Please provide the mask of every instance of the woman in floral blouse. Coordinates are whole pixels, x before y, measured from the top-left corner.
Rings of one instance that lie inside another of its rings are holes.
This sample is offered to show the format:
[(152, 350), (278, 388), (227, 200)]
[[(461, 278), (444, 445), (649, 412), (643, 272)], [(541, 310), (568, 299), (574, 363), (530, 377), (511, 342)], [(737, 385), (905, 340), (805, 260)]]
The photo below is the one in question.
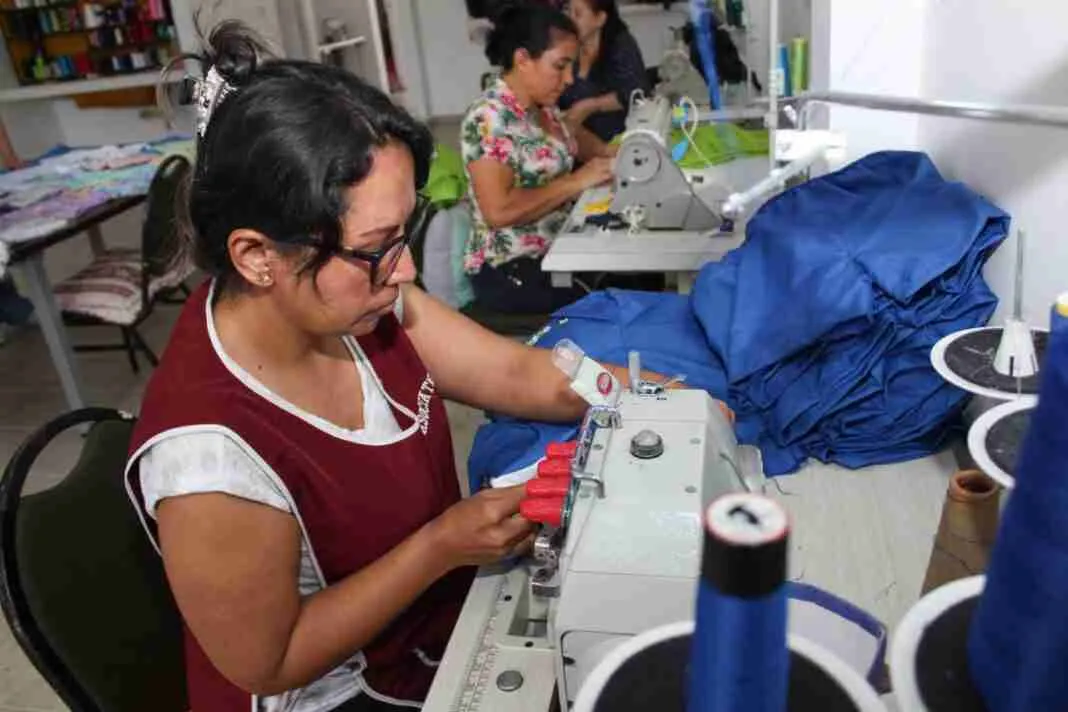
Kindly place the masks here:
[[(461, 128), (462, 153), (470, 183), (469, 193), (473, 207), (474, 229), (465, 249), (464, 267), (471, 276), (477, 301), (497, 310), (514, 313), (546, 313), (578, 298), (582, 293), (573, 288), (554, 288), (539, 263), (565, 220), (571, 201), (587, 188), (610, 179), (614, 150), (582, 127), (573, 132), (566, 128), (555, 105), (572, 80), (572, 67), (578, 52), (577, 30), (567, 15), (542, 5), (509, 6), (496, 20), (485, 50), (491, 63), (502, 68), (502, 74), (469, 109)], [(573, 171), (577, 159), (584, 164)]]

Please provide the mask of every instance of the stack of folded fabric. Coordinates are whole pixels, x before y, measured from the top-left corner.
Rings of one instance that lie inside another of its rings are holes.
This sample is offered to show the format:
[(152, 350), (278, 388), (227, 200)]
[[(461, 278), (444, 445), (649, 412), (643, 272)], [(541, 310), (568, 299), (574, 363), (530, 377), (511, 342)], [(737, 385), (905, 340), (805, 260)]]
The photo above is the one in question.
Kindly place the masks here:
[[(550, 348), (565, 336), (601, 362), (625, 363), (628, 350), (640, 350), (644, 367), (670, 375), (688, 373), (688, 386), (704, 388), (736, 409), (739, 441), (760, 447), (769, 476), (793, 472), (809, 457), (853, 467), (910, 459), (935, 452), (953, 431), (966, 395), (940, 378), (929, 364), (930, 348), (947, 333), (987, 323), (998, 302), (982, 278), (981, 267), (1007, 234), (1009, 216), (967, 187), (944, 180), (924, 153), (884, 152), (868, 156), (837, 172), (808, 181), (771, 200), (749, 221), (746, 243), (721, 262), (705, 265), (690, 296), (612, 291), (595, 294), (560, 311), (533, 343)], [(576, 426), (523, 422), (493, 417), (477, 434), (468, 464), (473, 487), (536, 462), (548, 441), (572, 436)]]
[(931, 453), (942, 444), (966, 394), (940, 380), (929, 364), (929, 349), (945, 334), (986, 323), (998, 303), (981, 276), (981, 266), (1006, 235), (1009, 216), (964, 185), (944, 180), (924, 153), (881, 152), (866, 157), (839, 171), (807, 182), (771, 200), (748, 224), (746, 243), (720, 263), (708, 264), (698, 278), (691, 303), (709, 342), (726, 367), (730, 386), (728, 400), (738, 414), (739, 439), (760, 446), (769, 475), (791, 472), (810, 456), (852, 467), (903, 460)]

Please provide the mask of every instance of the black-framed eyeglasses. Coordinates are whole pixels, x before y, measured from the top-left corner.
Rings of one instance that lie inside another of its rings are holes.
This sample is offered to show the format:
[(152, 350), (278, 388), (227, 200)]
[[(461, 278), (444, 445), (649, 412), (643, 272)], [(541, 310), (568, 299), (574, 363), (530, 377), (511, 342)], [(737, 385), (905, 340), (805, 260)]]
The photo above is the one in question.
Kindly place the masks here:
[[(371, 251), (341, 246), (335, 247), (330, 251), (332, 255), (353, 262), (368, 263), (370, 280), (373, 286), (380, 287), (386, 283), (395, 270), (405, 250), (410, 244), (413, 236), (421, 236), (430, 212), (430, 202), (420, 195), (417, 199), (416, 205), (405, 226), (402, 234), (386, 242), (376, 250)], [(310, 239), (301, 243), (313, 246), (321, 246), (320, 242)]]

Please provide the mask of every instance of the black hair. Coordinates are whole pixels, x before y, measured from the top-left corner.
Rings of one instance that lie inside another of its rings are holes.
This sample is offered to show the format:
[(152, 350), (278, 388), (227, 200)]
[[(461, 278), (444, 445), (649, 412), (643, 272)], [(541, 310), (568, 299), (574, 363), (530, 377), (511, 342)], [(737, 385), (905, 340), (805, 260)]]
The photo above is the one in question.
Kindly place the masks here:
[(601, 43), (599, 55), (592, 69), (595, 72), (601, 69), (606, 69), (606, 63), (611, 54), (611, 50), (618, 37), (629, 32), (629, 28), (621, 17), (616, 0), (577, 0), (584, 2), (593, 13), (605, 12), (606, 20), (600, 31), (600, 39)]
[[(345, 191), (365, 178), (371, 170), (374, 150), (394, 139), (408, 148), (414, 160), (416, 188), (423, 186), (428, 173), (433, 143), (429, 131), (380, 91), (345, 70), (325, 64), (268, 58), (262, 42), (243, 24), (229, 20), (214, 28), (199, 59), (205, 75), (212, 66), (235, 89), (216, 105), (203, 136), (198, 143), (195, 170), (188, 192), (188, 220), (197, 265), (227, 287), (236, 271), (229, 255), (228, 236), (242, 227), (262, 233), (276, 243), (308, 255), (301, 269), (315, 271), (328, 261), (343, 238), (341, 220), (348, 208)], [(296, 247), (312, 238), (317, 247)]]
[(554, 44), (554, 34), (564, 33), (577, 38), (579, 32), (572, 20), (565, 14), (547, 5), (530, 2), (513, 2), (506, 4), (497, 11), (492, 19), (493, 26), (486, 43), (485, 54), (491, 65), (501, 67), (505, 72), (513, 69), (514, 53), (522, 48), (535, 60)]

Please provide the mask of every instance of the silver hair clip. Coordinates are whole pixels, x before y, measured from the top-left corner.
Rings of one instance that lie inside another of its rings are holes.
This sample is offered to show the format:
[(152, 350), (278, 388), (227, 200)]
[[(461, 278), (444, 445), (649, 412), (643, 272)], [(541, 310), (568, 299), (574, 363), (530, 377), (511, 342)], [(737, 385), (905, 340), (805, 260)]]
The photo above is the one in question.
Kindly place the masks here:
[(203, 139), (212, 115), (225, 98), (237, 89), (225, 80), (214, 66), (207, 73), (205, 77), (196, 82), (194, 98), (196, 105), (196, 126), (198, 137)]

